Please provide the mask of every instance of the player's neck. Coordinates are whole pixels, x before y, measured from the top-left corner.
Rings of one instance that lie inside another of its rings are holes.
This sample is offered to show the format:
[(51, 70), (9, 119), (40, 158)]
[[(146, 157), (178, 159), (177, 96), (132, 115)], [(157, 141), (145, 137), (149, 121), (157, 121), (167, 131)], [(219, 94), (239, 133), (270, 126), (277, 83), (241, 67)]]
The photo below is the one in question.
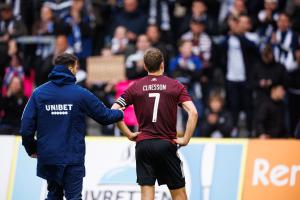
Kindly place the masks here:
[(163, 71), (160, 70), (156, 72), (148, 72), (148, 75), (153, 76), (159, 76), (163, 75)]

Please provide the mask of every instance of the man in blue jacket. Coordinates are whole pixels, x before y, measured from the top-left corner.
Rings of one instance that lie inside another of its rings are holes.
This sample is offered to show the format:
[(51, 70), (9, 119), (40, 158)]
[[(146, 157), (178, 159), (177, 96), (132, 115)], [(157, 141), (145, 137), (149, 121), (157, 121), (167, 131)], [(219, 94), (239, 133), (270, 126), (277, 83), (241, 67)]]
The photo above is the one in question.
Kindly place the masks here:
[(62, 200), (65, 194), (66, 199), (81, 200), (82, 184), (85, 173), (84, 159), (85, 155), (85, 143), (84, 139), (85, 133), (85, 114), (86, 114), (101, 124), (105, 125), (117, 122), (123, 119), (123, 112), (120, 110), (109, 110), (100, 100), (87, 90), (75, 84), (76, 80), (75, 75), (77, 71), (78, 64), (78, 60), (76, 56), (65, 53), (55, 58), (55, 67), (49, 75), (49, 82), (35, 89), (23, 113), (21, 128), (22, 142), (29, 156), (33, 157), (37, 157), (37, 176), (46, 179), (48, 183), (48, 200)]

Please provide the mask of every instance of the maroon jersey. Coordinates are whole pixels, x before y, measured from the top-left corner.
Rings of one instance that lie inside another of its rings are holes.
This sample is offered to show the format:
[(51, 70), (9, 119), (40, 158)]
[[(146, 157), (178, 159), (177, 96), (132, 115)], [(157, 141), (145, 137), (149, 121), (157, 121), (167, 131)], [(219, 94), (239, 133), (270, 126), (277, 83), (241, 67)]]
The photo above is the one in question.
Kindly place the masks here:
[(192, 101), (184, 86), (177, 81), (165, 76), (157, 76), (149, 75), (132, 84), (116, 102), (122, 106), (128, 106), (133, 104), (136, 115), (139, 125), (139, 131), (141, 132), (136, 139), (137, 142), (147, 139), (152, 139), (156, 138), (169, 140), (171, 141), (176, 138), (177, 107), (177, 106), (186, 101)]

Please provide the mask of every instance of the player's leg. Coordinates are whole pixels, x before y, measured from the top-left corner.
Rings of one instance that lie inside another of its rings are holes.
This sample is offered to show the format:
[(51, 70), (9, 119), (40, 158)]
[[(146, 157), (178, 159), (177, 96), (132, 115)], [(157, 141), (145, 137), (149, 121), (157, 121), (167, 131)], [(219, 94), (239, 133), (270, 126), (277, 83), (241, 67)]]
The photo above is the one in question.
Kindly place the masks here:
[(155, 191), (155, 187), (153, 186), (143, 185), (145, 186), (141, 186), (141, 200), (154, 200)]
[(83, 178), (85, 174), (85, 169), (83, 165), (71, 165), (66, 167), (64, 174), (63, 187), (65, 192), (65, 196), (67, 200), (82, 200), (82, 194), (83, 182)]
[(151, 154), (152, 142), (151, 140), (143, 140), (145, 141), (138, 142), (136, 146), (136, 166), (137, 178), (137, 182), (141, 187), (141, 199), (144, 200), (154, 200), (154, 187), (156, 179), (155, 176), (153, 166), (153, 161), (154, 161)]
[(187, 197), (185, 189), (185, 178), (183, 173), (182, 164), (182, 163), (177, 153), (177, 146), (167, 141), (161, 140), (157, 142), (155, 146), (157, 151), (156, 153), (158, 162), (156, 167), (155, 168), (155, 172), (157, 175), (158, 183), (161, 185), (166, 183), (169, 189), (173, 200), (185, 200), (188, 198)]
[(63, 187), (60, 185), (55, 181), (47, 181), (48, 187), (47, 185), (48, 192), (47, 196), (47, 200), (63, 200)]
[(183, 188), (175, 189), (170, 189), (171, 197), (172, 195), (172, 200), (187, 200), (187, 196), (186, 192), (185, 187), (181, 187)]

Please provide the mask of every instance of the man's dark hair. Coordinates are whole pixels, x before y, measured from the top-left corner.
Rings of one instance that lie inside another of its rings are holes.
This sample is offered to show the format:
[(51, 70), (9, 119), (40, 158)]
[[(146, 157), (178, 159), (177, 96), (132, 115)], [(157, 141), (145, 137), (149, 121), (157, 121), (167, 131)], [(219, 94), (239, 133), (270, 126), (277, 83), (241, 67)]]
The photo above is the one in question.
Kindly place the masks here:
[(78, 62), (78, 58), (75, 55), (67, 53), (63, 53), (59, 55), (55, 58), (54, 63), (56, 65), (62, 65), (66, 66), (70, 67), (68, 66), (73, 66)]
[(155, 72), (159, 70), (161, 65), (164, 60), (162, 52), (159, 49), (155, 48), (151, 48), (147, 50), (144, 56), (144, 61), (146, 68), (149, 72)]

